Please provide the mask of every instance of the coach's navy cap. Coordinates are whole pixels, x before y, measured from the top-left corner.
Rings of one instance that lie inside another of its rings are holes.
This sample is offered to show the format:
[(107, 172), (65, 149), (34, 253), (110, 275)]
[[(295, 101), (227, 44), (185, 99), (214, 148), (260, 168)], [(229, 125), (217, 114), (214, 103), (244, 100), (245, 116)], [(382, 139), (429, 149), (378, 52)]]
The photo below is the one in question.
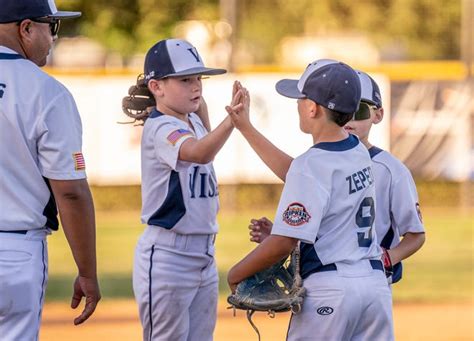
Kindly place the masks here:
[(58, 11), (55, 4), (54, 0), (1, 0), (0, 6), (2, 7), (0, 14), (0, 23), (8, 23), (20, 21), (26, 19), (32, 19), (45, 17), (57, 19), (64, 19), (75, 18), (81, 16), (81, 12), (72, 12)]
[(361, 101), (367, 102), (374, 105), (378, 108), (382, 108), (382, 100), (380, 91), (379, 87), (375, 81), (366, 73), (361, 71), (357, 71), (358, 76), (361, 84)]
[(338, 112), (350, 114), (355, 113), (358, 109), (361, 96), (361, 85), (357, 73), (349, 66), (336, 60), (326, 59), (320, 59), (309, 64), (299, 80), (282, 79), (276, 85), (276, 89), (278, 93), (284, 96), (292, 98), (308, 98), (321, 105), (327, 108)]
[(226, 73), (226, 69), (206, 68), (196, 48), (186, 41), (178, 39), (166, 39), (159, 42), (149, 49), (145, 58), (144, 68), (145, 80), (148, 84), (149, 79), (161, 79), (167, 77), (174, 77), (192, 75), (217, 75)]

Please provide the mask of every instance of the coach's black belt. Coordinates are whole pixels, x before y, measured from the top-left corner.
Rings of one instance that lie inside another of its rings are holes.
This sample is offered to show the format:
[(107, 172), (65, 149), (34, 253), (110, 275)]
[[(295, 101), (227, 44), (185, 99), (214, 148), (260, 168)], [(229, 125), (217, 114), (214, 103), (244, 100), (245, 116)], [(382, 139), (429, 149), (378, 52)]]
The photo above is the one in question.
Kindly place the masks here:
[(23, 235), (27, 234), (28, 230), (14, 230), (8, 231), (4, 230), (0, 230), (0, 233), (6, 233), (23, 234)]

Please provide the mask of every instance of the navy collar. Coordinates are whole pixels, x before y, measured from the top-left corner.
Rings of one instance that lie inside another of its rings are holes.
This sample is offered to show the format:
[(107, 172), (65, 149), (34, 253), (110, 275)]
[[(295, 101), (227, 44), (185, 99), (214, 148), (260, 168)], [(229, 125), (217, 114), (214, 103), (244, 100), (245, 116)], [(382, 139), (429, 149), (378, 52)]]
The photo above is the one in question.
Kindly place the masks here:
[(311, 148), (317, 148), (322, 149), (328, 151), (345, 151), (353, 148), (359, 144), (359, 141), (357, 137), (349, 133), (349, 137), (343, 140), (335, 142), (321, 142), (316, 144)]
[(370, 157), (373, 158), (378, 154), (384, 150), (375, 146), (372, 146), (369, 150)]
[(150, 113), (149, 118), (156, 118), (164, 115), (164, 114), (156, 109), (156, 108), (157, 107), (153, 108), (152, 112)]
[(11, 53), (0, 53), (0, 60), (9, 60), (24, 59), (24, 57), (19, 54)]

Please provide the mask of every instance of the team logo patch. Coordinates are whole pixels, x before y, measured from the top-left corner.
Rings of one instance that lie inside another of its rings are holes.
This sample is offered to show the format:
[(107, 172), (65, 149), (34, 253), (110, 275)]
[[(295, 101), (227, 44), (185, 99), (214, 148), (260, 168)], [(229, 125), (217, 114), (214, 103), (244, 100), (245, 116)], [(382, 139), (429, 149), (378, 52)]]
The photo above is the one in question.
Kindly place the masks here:
[(423, 222), (422, 215), (419, 203), (416, 203), (416, 209), (418, 216), (420, 220), (420, 222)]
[(287, 209), (283, 212), (283, 221), (289, 225), (292, 226), (299, 226), (305, 223), (309, 222), (309, 221), (311, 217), (304, 206), (300, 203), (294, 202), (289, 205)]
[(331, 307), (327, 306), (324, 306), (317, 309), (317, 313), (320, 315), (329, 315), (333, 313), (334, 311), (335, 310)]
[(185, 136), (193, 136), (192, 132), (189, 131), (185, 129), (178, 129), (172, 132), (167, 136), (167, 140), (174, 146), (177, 142), (180, 139)]
[(77, 153), (73, 153), (73, 158), (75, 166), (75, 170), (78, 171), (85, 170), (85, 161), (82, 153), (80, 152), (75, 152)]

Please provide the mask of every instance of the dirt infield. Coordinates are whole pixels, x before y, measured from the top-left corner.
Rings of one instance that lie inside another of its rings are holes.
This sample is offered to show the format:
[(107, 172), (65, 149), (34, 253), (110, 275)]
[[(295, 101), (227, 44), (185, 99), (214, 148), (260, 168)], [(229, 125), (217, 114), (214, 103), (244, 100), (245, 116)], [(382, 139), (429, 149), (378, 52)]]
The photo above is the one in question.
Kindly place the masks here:
[[(63, 340), (71, 341), (128, 340), (141, 340), (141, 331), (134, 301), (102, 301), (94, 317), (83, 326), (74, 327), (72, 321), (77, 312), (70, 309), (63, 303), (52, 303), (44, 305), (43, 322), (40, 334), (40, 340), (44, 341)], [(419, 340), (474, 340), (474, 304), (396, 304), (394, 310), (396, 339), (404, 341)], [(215, 336), (215, 341), (257, 341), (256, 334), (248, 323), (243, 312), (237, 312), (237, 317), (232, 317), (232, 311), (226, 309), (225, 303), (221, 301)], [(276, 341), (285, 339), (289, 314), (281, 314), (272, 319), (263, 314), (255, 314), (254, 321), (260, 329), (263, 341)]]

